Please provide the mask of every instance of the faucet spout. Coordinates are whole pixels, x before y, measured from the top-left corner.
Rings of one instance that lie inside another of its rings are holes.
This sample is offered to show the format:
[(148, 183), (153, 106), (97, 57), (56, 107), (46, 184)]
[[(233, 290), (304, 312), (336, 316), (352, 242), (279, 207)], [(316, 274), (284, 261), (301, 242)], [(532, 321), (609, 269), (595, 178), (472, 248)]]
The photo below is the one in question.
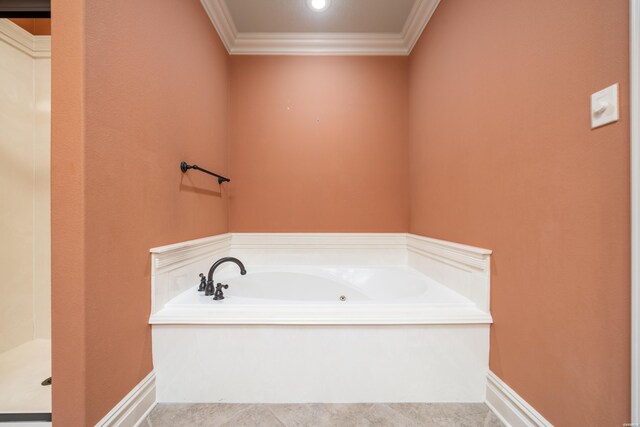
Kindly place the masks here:
[(211, 267), (208, 273), (207, 282), (213, 283), (213, 275), (216, 269), (222, 264), (228, 262), (232, 262), (236, 264), (240, 269), (241, 276), (246, 274), (246, 269), (241, 261), (234, 257), (224, 257), (215, 262)]

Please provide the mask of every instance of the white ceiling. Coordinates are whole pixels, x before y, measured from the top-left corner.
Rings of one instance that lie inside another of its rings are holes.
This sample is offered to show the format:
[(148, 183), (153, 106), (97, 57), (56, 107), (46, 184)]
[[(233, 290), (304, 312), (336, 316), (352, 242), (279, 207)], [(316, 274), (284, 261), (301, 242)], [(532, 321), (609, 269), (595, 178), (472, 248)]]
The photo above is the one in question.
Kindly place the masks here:
[(328, 9), (321, 12), (312, 11), (307, 5), (307, 0), (200, 0), (230, 54), (334, 54), (357, 55), (408, 55), (438, 4), (439, 0), (332, 0)]
[(224, 0), (238, 32), (247, 33), (261, 33), (265, 32), (286, 33), (310, 32), (323, 33), (400, 33), (416, 0), (333, 0), (328, 9), (320, 12), (312, 11), (305, 0)]

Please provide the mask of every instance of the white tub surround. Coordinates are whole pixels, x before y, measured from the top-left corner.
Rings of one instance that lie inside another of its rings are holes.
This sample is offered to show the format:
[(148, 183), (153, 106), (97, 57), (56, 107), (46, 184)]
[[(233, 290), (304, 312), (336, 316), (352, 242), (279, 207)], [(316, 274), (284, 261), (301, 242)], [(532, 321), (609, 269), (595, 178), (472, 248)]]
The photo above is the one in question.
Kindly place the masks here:
[(157, 374), (157, 402), (304, 403), (411, 402), (484, 402), (489, 345), (488, 325), (364, 325), (360, 326), (350, 325), (153, 325), (154, 368)]
[[(412, 235), (400, 234), (228, 234), (152, 249), (152, 310), (153, 352), (159, 402), (260, 402), (264, 403), (307, 402), (484, 402), (489, 348), (489, 261), (490, 251)], [(248, 273), (243, 277), (232, 262), (216, 271), (213, 280), (230, 284), (222, 302), (197, 292), (198, 274), (207, 272), (211, 264), (222, 256), (235, 256), (244, 263)]]
[(0, 269), (2, 276), (0, 289), (0, 353), (11, 350), (31, 340), (50, 339), (50, 287), (50, 114), (51, 36), (34, 36), (7, 19), (0, 19), (0, 153), (0, 234), (2, 241), (0, 248)]
[[(0, 413), (46, 414), (51, 412), (51, 387), (41, 386), (41, 382), (51, 376), (51, 339), (50, 220), (50, 164), (51, 36), (34, 36), (9, 20), (0, 18), (0, 154), (0, 234), (2, 241), (0, 248), (0, 271), (2, 275), (0, 282), (0, 306)], [(41, 426), (51, 425), (42, 421)]]
[(173, 298), (197, 285), (199, 273), (206, 273), (215, 260), (228, 255), (231, 241), (231, 234), (215, 236), (151, 249), (152, 310), (150, 323), (154, 325), (156, 315)]

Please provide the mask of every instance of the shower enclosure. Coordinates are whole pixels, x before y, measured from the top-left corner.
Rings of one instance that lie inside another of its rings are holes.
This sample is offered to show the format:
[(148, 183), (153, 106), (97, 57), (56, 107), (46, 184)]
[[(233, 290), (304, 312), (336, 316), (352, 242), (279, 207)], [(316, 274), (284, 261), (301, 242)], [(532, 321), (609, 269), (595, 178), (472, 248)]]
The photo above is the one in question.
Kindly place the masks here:
[(47, 31), (36, 28), (43, 23), (32, 19), (12, 20), (1, 18), (0, 26), (0, 421), (51, 421), (51, 385), (46, 385), (51, 373), (51, 339), (50, 218), (50, 80), (51, 73), (50, 36), (37, 34)]

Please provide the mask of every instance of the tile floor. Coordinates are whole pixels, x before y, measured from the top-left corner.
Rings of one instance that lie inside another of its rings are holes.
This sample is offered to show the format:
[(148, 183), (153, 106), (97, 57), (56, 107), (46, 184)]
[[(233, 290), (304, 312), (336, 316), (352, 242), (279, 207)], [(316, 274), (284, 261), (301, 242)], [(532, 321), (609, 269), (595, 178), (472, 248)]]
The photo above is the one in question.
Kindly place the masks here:
[(316, 426), (428, 426), (497, 427), (503, 425), (485, 404), (433, 404), (392, 403), (388, 404), (158, 404), (140, 425), (141, 427), (222, 426), (242, 427), (247, 426), (273, 427)]

